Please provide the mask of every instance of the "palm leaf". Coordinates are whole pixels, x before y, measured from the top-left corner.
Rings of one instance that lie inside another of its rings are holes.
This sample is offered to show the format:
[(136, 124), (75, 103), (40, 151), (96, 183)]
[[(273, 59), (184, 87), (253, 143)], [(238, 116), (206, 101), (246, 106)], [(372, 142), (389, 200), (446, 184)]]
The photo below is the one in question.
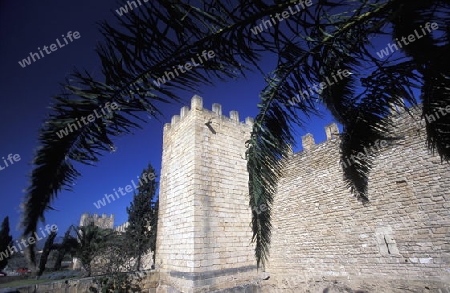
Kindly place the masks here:
[[(252, 217), (253, 239), (256, 243), (255, 253), (258, 266), (267, 260), (270, 245), (271, 217), (271, 206), (289, 147), (295, 140), (292, 130), (294, 124), (305, 125), (299, 113), (307, 115), (320, 114), (315, 110), (318, 103), (324, 105), (344, 128), (341, 143), (341, 159), (357, 154), (378, 140), (394, 140), (388, 130), (390, 125), (388, 117), (391, 105), (404, 106), (402, 98), (411, 105), (417, 102), (412, 89), (421, 88), (424, 115), (432, 114), (449, 104), (449, 60), (442, 54), (449, 51), (449, 24), (441, 22), (438, 37), (427, 37), (411, 46), (401, 48), (401, 58), (388, 57), (386, 61), (379, 60), (373, 53), (372, 37), (392, 34), (394, 38), (410, 34), (411, 28), (431, 19), (448, 19), (449, 4), (445, 1), (427, 1), (409, 6), (398, 0), (369, 2), (365, 1), (339, 1), (323, 0), (255, 35), (250, 30), (277, 13), (281, 13), (298, 2), (293, 0), (284, 2), (255, 0), (227, 1), (198, 1), (196, 6), (189, 1), (175, 0), (171, 1), (155, 0), (140, 9), (117, 18), (120, 26), (116, 28), (104, 21), (99, 25), (106, 40), (97, 47), (105, 82), (96, 81), (86, 73), (75, 72), (72, 81), (65, 84), (63, 93), (56, 98), (50, 115), (40, 133), (41, 148), (37, 152), (25, 203), (25, 233), (31, 233), (61, 189), (70, 189), (79, 174), (72, 162), (95, 163), (101, 154), (113, 148), (113, 137), (131, 132), (142, 124), (139, 113), (146, 112), (155, 117), (159, 117), (158, 103), (179, 102), (176, 90), (197, 91), (200, 84), (214, 84), (215, 80), (229, 80), (252, 70), (264, 73), (267, 85), (260, 95), (261, 100), (247, 149), (249, 179), (250, 205), (254, 211)], [(367, 200), (367, 179), (372, 163), (370, 157), (364, 157), (344, 170), (346, 182), (358, 198)], [(449, 115), (427, 125), (427, 136), (430, 149), (437, 150), (444, 160), (449, 158)], [(120, 109), (60, 139), (54, 134), (68, 125), (108, 103), (116, 102)], [(199, 52), (214, 49), (215, 57), (158, 87), (152, 82), (176, 66), (196, 57)], [(351, 75), (320, 91), (318, 100), (306, 99), (293, 104), (288, 102), (310, 86), (324, 81), (339, 70), (348, 70)], [(262, 54), (278, 56), (278, 65), (269, 75), (259, 66)], [(267, 206), (262, 213), (254, 212), (262, 210), (261, 205)]]

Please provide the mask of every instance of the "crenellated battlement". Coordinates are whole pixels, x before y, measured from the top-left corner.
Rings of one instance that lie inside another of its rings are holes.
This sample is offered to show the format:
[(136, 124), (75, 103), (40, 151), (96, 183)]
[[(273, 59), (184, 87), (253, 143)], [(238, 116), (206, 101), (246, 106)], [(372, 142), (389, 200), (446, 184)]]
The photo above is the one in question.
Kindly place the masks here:
[[(261, 285), (270, 288), (286, 288), (286, 284), (295, 292), (302, 292), (299, 288), (313, 289), (309, 285), (314, 281), (316, 291), (325, 292), (331, 288), (317, 287), (315, 280), (339, 277), (343, 279), (370, 282), (375, 279), (384, 281), (388, 275), (395, 282), (408, 282), (412, 279), (425, 280), (419, 288), (432, 287), (433, 282), (450, 278), (448, 251), (450, 221), (448, 217), (450, 181), (449, 165), (441, 163), (438, 156), (430, 154), (425, 143), (425, 131), (420, 107), (411, 107), (407, 113), (392, 107), (390, 134), (399, 138), (392, 142), (380, 140), (355, 158), (374, 154), (367, 190), (369, 202), (363, 204), (354, 197), (344, 179), (344, 169), (354, 163), (354, 156), (341, 158), (339, 126), (334, 122), (325, 126), (326, 141), (316, 144), (314, 136), (308, 133), (301, 138), (303, 151), (288, 156), (272, 204), (272, 236), (270, 246), (270, 254)], [(159, 204), (155, 268), (160, 274), (160, 292), (210, 292), (254, 281), (258, 273), (255, 263), (251, 229), (252, 211), (248, 206), (249, 176), (245, 156), (246, 144), (251, 134), (253, 119), (249, 117), (241, 123), (238, 111), (230, 111), (228, 116), (223, 115), (222, 106), (214, 102), (210, 110), (203, 108), (203, 98), (193, 95), (190, 107), (184, 106), (164, 127), (159, 193)], [(112, 226), (112, 217), (84, 214), (81, 222), (85, 224), (91, 221), (100, 226)], [(380, 289), (375, 285), (366, 292), (395, 292)], [(284, 279), (292, 277), (298, 284), (287, 284)], [(124, 232), (126, 223), (115, 229)], [(440, 119), (437, 114), (427, 119)]]
[(85, 213), (81, 215), (79, 226), (86, 226), (92, 223), (96, 226), (107, 229), (112, 229), (114, 225), (114, 215), (112, 214), (109, 216), (105, 215), (107, 214), (102, 214), (101, 216), (96, 213), (93, 214)]
[[(325, 131), (327, 139), (327, 141), (333, 141), (338, 138), (339, 134), (339, 130), (337, 125), (336, 123), (332, 123), (325, 126)], [(308, 151), (310, 150), (316, 145), (315, 142), (313, 134), (309, 133), (305, 134), (307, 135), (302, 136), (302, 146), (304, 151)]]
[(203, 108), (203, 99), (196, 95), (192, 97), (190, 107), (182, 107), (179, 114), (173, 116), (171, 122), (165, 125), (164, 130), (159, 201), (159, 218), (164, 220), (158, 222), (156, 265), (160, 270), (169, 272), (167, 283), (174, 285), (179, 292), (188, 292), (187, 289), (201, 287), (209, 292), (215, 283), (222, 283), (229, 279), (226, 272), (239, 272), (239, 279), (244, 279), (256, 271), (252, 246), (248, 241), (252, 234), (249, 224), (251, 220), (251, 213), (248, 204), (248, 176), (245, 155), (245, 142), (249, 139), (254, 120), (248, 116), (242, 123), (238, 111), (230, 111), (229, 116), (224, 116), (221, 104), (213, 103), (211, 111)]
[[(414, 107), (412, 107), (406, 111), (393, 108), (391, 111), (391, 116), (387, 118), (392, 120), (392, 125), (391, 130), (393, 135), (396, 135), (410, 133), (420, 133), (425, 131), (424, 124), (424, 120), (421, 116), (421, 105)], [(303, 149), (303, 151), (309, 151), (320, 145), (330, 142), (334, 144), (339, 140), (340, 134), (338, 126), (336, 123), (330, 123), (324, 127), (326, 135), (326, 141), (318, 143), (315, 142), (314, 135), (310, 133), (307, 133), (301, 137), (301, 141)]]
[(128, 221), (120, 225), (115, 227), (114, 230), (115, 231), (122, 233), (124, 233), (129, 225), (129, 222)]
[(237, 124), (235, 125), (246, 125), (252, 127), (254, 121), (252, 117), (246, 117), (244, 122), (240, 122), (239, 112), (234, 110), (230, 111), (228, 116), (223, 115), (222, 110), (222, 105), (217, 103), (213, 103), (211, 111), (203, 107), (203, 98), (195, 94), (191, 99), (191, 107), (185, 106), (180, 109), (180, 114), (172, 116), (171, 122), (164, 125), (164, 129), (165, 131), (176, 125), (187, 117), (193, 111), (198, 111), (204, 114), (212, 116), (219, 117), (221, 121), (226, 122), (232, 122)]

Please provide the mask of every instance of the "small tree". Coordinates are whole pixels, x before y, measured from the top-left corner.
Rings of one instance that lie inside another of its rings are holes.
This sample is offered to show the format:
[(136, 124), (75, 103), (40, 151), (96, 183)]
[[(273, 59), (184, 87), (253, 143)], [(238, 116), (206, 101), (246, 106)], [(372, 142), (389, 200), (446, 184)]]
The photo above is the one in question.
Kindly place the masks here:
[(112, 274), (112, 275), (132, 270), (133, 267), (132, 262), (133, 255), (130, 249), (130, 241), (125, 237), (127, 236), (123, 233), (116, 232), (110, 236), (108, 240), (107, 247), (103, 252), (106, 256), (106, 262), (102, 266), (102, 271), (107, 274)]
[(127, 209), (129, 225), (126, 230), (126, 236), (132, 246), (130, 250), (132, 256), (136, 258), (136, 270), (140, 270), (142, 261), (142, 256), (150, 250), (151, 251), (155, 252), (156, 241), (157, 209), (157, 205), (155, 200), (155, 196), (157, 185), (155, 178), (155, 169), (150, 165), (141, 173), (141, 182), (144, 182), (138, 188), (138, 192), (133, 196), (133, 201)]
[(5, 217), (2, 223), (0, 233), (0, 270), (3, 270), (6, 266), (8, 264), (8, 260), (11, 256), (11, 252), (8, 248), (12, 243), (12, 236), (10, 235), (9, 220), (9, 216)]
[(70, 253), (73, 257), (78, 247), (78, 243), (77, 239), (70, 234), (72, 229), (75, 227), (71, 226), (67, 229), (61, 244), (54, 244), (55, 251), (56, 249), (57, 251), (57, 255), (54, 266), (54, 270), (56, 271), (60, 269), (62, 261), (67, 253)]
[(150, 239), (150, 251), (153, 252), (153, 266), (155, 265), (156, 261), (156, 249), (157, 229), (158, 223), (159, 203), (159, 197), (155, 197), (153, 202), (152, 203), (153, 210), (153, 214), (151, 222)]
[(53, 247), (53, 243), (55, 238), (56, 238), (57, 233), (55, 231), (51, 231), (44, 245), (43, 251), (41, 255), (39, 265), (39, 269), (37, 273), (37, 276), (41, 276), (43, 273), (45, 269), (48, 258), (49, 255)]
[(91, 276), (92, 272), (92, 262), (97, 255), (101, 254), (107, 245), (107, 240), (111, 233), (111, 232), (105, 229), (100, 228), (91, 223), (90, 225), (78, 227), (77, 232), (78, 239), (79, 243), (76, 253), (76, 257), (80, 259), (83, 268), (86, 270), (87, 276)]

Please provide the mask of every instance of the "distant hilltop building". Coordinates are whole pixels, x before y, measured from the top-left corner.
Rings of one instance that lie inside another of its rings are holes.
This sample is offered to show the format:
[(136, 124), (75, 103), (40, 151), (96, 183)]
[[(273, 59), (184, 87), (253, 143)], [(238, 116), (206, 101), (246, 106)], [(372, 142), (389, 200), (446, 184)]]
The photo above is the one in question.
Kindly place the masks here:
[(119, 232), (125, 232), (126, 229), (129, 225), (128, 221), (118, 226), (114, 227), (114, 215), (112, 214), (109, 216), (105, 215), (107, 214), (102, 214), (101, 216), (95, 213), (93, 214), (85, 213), (81, 215), (79, 226), (86, 226), (92, 223), (96, 226), (105, 229), (112, 229)]
[[(79, 226), (86, 226), (92, 224), (103, 229), (112, 229), (117, 232), (124, 233), (129, 224), (130, 223), (126, 222), (114, 228), (114, 215), (107, 216), (106, 214), (99, 215), (95, 213), (93, 214), (83, 213), (80, 218)], [(150, 268), (153, 263), (152, 261), (152, 257), (151, 253), (149, 257), (144, 257), (144, 268)], [(81, 269), (82, 266), (80, 260), (74, 257), (73, 262), (73, 269)]]
[(104, 229), (113, 229), (114, 225), (114, 216), (112, 213), (109, 217), (105, 214), (102, 214), (102, 216), (99, 216), (99, 215), (95, 213), (92, 215), (88, 214), (90, 213), (85, 213), (81, 215), (79, 227), (80, 226), (86, 226), (93, 223), (94, 225)]

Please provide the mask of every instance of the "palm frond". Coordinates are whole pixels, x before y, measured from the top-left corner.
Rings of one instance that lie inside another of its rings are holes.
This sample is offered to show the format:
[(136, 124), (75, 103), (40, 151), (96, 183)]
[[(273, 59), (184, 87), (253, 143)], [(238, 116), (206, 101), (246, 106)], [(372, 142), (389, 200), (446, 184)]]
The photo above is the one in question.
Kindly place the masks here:
[[(368, 13), (357, 16), (346, 17), (345, 25), (340, 25), (341, 20), (331, 20), (331, 24), (312, 23), (302, 28), (296, 27), (297, 33), (309, 42), (286, 38), (276, 47), (279, 51), (279, 62), (272, 78), (268, 79), (269, 86), (264, 89), (261, 96), (260, 112), (256, 118), (247, 153), (249, 177), (250, 203), (253, 213), (252, 223), (253, 231), (253, 238), (256, 242), (255, 253), (258, 267), (267, 260), (270, 243), (270, 226), (271, 207), (279, 178), (282, 173), (284, 159), (289, 151), (289, 145), (294, 144), (295, 140), (291, 131), (293, 124), (303, 125), (303, 121), (297, 114), (296, 109), (307, 115), (318, 114), (314, 104), (323, 103), (341, 123), (350, 125), (359, 108), (354, 104), (357, 100), (354, 84), (356, 79), (352, 76), (330, 85), (329, 79), (339, 71), (350, 70), (359, 63), (354, 55), (358, 55), (358, 51), (352, 54), (352, 50), (363, 46), (367, 39), (349, 39), (341, 37), (362, 29), (359, 26), (367, 26), (367, 21), (377, 18), (389, 8), (389, 3), (377, 7)], [(361, 180), (368, 171), (369, 159), (350, 169), (359, 176), (348, 176), (349, 183), (356, 190), (364, 190), (365, 182)], [(327, 2), (322, 6), (316, 8), (313, 19), (330, 18), (326, 9), (336, 5)], [(353, 147), (367, 144), (375, 138), (371, 137), (366, 141), (355, 135), (352, 144), (342, 144), (354, 153)], [(325, 89), (313, 87), (325, 82), (329, 84)], [(259, 213), (261, 205), (267, 206), (266, 210)], [(318, 93), (318, 99), (314, 99), (313, 93)], [(331, 29), (336, 30), (332, 33), (325, 31)], [(377, 22), (373, 21), (371, 25), (375, 26)], [(305, 15), (303, 21), (308, 22)], [(371, 28), (372, 33), (377, 28)]]
[(450, 48), (450, 27), (447, 20), (450, 16), (450, 4), (446, 1), (431, 1), (427, 2), (418, 2), (411, 5), (399, 5), (402, 12), (401, 17), (394, 19), (393, 24), (393, 31), (394, 35), (397, 39), (411, 34), (413, 29), (418, 32), (421, 37), (403, 47), (403, 51), (415, 61), (416, 69), (422, 76), (421, 100), (423, 104), (422, 115), (426, 122), (427, 136), (427, 142), (429, 149), (434, 153), (436, 150), (443, 160), (449, 161), (450, 157), (450, 116), (446, 116), (450, 111), (446, 110), (450, 102), (450, 58), (448, 55)]
[[(425, 117), (446, 108), (449, 103), (449, 58), (443, 54), (449, 51), (450, 30), (447, 22), (440, 22), (437, 34), (428, 36), (400, 49), (400, 58), (390, 56), (383, 62), (373, 55), (373, 37), (391, 35), (395, 38), (408, 36), (413, 28), (433, 19), (449, 19), (449, 1), (437, 0), (405, 5), (402, 0), (360, 1), (322, 0), (286, 19), (264, 28), (261, 23), (299, 3), (295, 0), (282, 2), (265, 0), (217, 1), (201, 1), (157, 0), (147, 2), (145, 7), (117, 18), (119, 29), (105, 22), (99, 24), (105, 41), (96, 48), (105, 78), (104, 82), (97, 81), (87, 73), (74, 72), (71, 81), (64, 84), (64, 92), (55, 98), (52, 113), (40, 131), (41, 148), (36, 152), (30, 185), (24, 205), (24, 220), (25, 234), (34, 232), (38, 221), (62, 189), (71, 189), (79, 174), (72, 163), (94, 164), (103, 153), (112, 149), (114, 136), (130, 133), (143, 124), (139, 113), (146, 112), (156, 118), (163, 114), (158, 111), (159, 103), (180, 102), (177, 90), (198, 92), (198, 85), (214, 84), (216, 80), (229, 80), (254, 70), (265, 74), (267, 85), (260, 95), (261, 101), (250, 138), (247, 143), (250, 201), (252, 212), (253, 239), (256, 243), (255, 253), (258, 266), (265, 264), (270, 246), (271, 208), (278, 180), (282, 174), (284, 158), (289, 153), (289, 145), (294, 143), (293, 124), (305, 125), (300, 114), (317, 116), (316, 105), (324, 105), (343, 127), (341, 159), (357, 155), (377, 141), (396, 139), (389, 134), (389, 109), (394, 105), (403, 106), (402, 98), (411, 105), (417, 102), (412, 90), (419, 87), (422, 91), (423, 113)], [(446, 160), (450, 157), (449, 132), (450, 114), (427, 123), (428, 146)], [(355, 159), (355, 163), (344, 169), (345, 178), (349, 186), (359, 198), (367, 200), (367, 177), (372, 164), (370, 155)], [(108, 102), (117, 104), (119, 108), (61, 138), (56, 134), (67, 126), (103, 107)], [(154, 82), (170, 71), (196, 57), (205, 50), (213, 50), (215, 57), (158, 85)], [(266, 75), (260, 65), (263, 51), (278, 57), (278, 64), (271, 74)], [(352, 73), (333, 85), (325, 82), (340, 70)], [(300, 93), (306, 90), (312, 95), (304, 99), (298, 99)], [(318, 90), (311, 90), (313, 85), (328, 85)], [(314, 91), (318, 94), (318, 99), (312, 98)]]
[[(35, 231), (39, 220), (44, 221), (44, 213), (62, 189), (71, 190), (80, 174), (72, 163), (77, 162), (91, 165), (98, 161), (102, 154), (114, 149), (113, 137), (131, 132), (135, 128), (140, 127), (143, 121), (138, 114), (143, 111), (156, 118), (160, 115), (156, 104), (162, 102), (167, 103), (180, 101), (174, 90), (197, 90), (199, 84), (211, 84), (211, 78), (223, 79), (236, 77), (236, 72), (243, 74), (249, 69), (245, 64), (258, 68), (259, 53), (252, 46), (256, 43), (265, 40), (260, 36), (244, 39), (250, 27), (255, 25), (260, 17), (287, 7), (289, 3), (267, 7), (258, 1), (242, 3), (248, 10), (238, 10), (239, 6), (221, 5), (220, 15), (214, 15), (214, 5), (204, 4), (203, 8), (179, 1), (170, 2), (161, 0), (149, 2), (142, 14), (132, 11), (122, 17), (118, 17), (119, 28), (115, 28), (105, 22), (100, 23), (101, 31), (105, 38), (104, 42), (98, 45), (96, 50), (102, 63), (102, 71), (105, 76), (105, 82), (96, 80), (86, 72), (75, 71), (68, 82), (62, 85), (62, 93), (54, 98), (54, 103), (51, 107), (52, 112), (42, 126), (39, 136), (40, 146), (37, 150), (34, 158), (30, 186), (27, 190), (23, 206), (23, 220), (24, 234), (30, 234)], [(203, 62), (202, 66), (195, 67), (159, 87), (153, 82), (175, 67), (197, 57), (197, 53), (214, 48), (216, 57)], [(120, 108), (81, 126), (61, 138), (57, 134), (71, 124), (77, 124), (81, 119), (101, 110), (104, 105), (115, 102)], [(218, 30), (211, 32), (210, 24), (223, 26)], [(268, 43), (264, 43), (262, 48), (268, 48)], [(208, 14), (206, 25), (204, 18)]]

